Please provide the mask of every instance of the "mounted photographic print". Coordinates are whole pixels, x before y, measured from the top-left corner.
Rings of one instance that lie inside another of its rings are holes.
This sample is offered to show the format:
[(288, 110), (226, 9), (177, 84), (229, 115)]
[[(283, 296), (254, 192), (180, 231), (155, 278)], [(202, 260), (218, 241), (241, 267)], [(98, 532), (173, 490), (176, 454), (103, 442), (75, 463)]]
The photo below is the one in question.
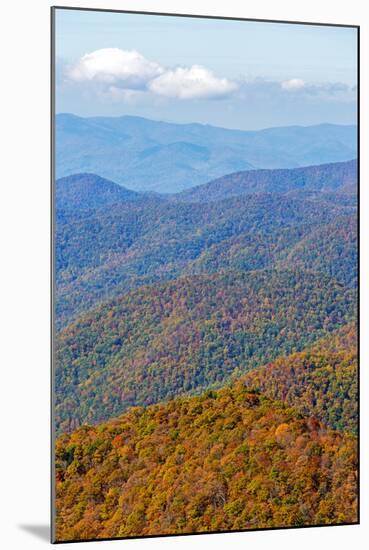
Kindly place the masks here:
[(52, 508), (53, 542), (62, 542), (348, 524), (358, 523), (358, 97), (359, 28), (354, 26), (98, 10), (52, 8), (52, 180), (53, 214)]

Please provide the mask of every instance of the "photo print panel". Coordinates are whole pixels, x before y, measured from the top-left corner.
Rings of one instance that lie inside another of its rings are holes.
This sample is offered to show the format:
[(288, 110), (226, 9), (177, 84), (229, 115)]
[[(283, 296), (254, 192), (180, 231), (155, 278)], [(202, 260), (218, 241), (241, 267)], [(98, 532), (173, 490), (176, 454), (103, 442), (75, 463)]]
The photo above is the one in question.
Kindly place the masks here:
[(64, 542), (352, 524), (358, 523), (358, 160), (359, 28), (354, 26), (99, 10), (52, 8), (52, 110), (53, 284), (52, 440), (52, 541)]

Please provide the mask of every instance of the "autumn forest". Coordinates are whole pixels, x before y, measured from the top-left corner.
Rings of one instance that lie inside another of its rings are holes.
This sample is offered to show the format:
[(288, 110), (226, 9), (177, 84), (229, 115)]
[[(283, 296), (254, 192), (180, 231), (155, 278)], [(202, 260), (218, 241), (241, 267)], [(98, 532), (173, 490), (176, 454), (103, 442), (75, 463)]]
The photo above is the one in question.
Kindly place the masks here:
[[(55, 376), (56, 482), (57, 540), (74, 540), (357, 522), (357, 330), (356, 323), (357, 279), (356, 162), (306, 167), (304, 190), (298, 188), (302, 176), (291, 169), (289, 178), (283, 173), (283, 189), (273, 190), (274, 181), (280, 181), (279, 171), (245, 172), (174, 195), (154, 195), (132, 192), (98, 176), (86, 173), (60, 179), (56, 185), (56, 363)], [(270, 189), (260, 191), (254, 186), (267, 178)]]

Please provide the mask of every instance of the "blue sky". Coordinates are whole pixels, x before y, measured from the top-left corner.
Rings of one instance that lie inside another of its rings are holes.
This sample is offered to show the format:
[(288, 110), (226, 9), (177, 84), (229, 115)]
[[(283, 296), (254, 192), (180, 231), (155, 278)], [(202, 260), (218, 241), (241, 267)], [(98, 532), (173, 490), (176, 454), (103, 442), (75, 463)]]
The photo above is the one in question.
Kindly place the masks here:
[(70, 112), (84, 116), (129, 114), (176, 122), (199, 122), (232, 128), (251, 129), (298, 124), (307, 125), (325, 122), (344, 124), (356, 123), (356, 66), (357, 44), (356, 29), (350, 28), (242, 21), (232, 21), (69, 10), (56, 10), (56, 49), (57, 69), (56, 112)]

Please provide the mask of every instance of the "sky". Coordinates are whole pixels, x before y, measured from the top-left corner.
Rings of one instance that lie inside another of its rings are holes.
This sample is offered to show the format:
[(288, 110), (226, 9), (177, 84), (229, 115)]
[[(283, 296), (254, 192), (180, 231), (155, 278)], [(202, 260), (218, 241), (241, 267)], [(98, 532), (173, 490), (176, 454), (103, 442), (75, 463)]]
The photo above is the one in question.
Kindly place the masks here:
[(324, 123), (355, 124), (357, 115), (356, 95), (357, 77), (357, 32), (355, 28), (246, 21), (208, 19), (57, 9), (55, 22), (56, 88), (56, 111), (73, 113), (80, 116), (113, 116), (132, 115), (178, 123), (198, 122), (223, 127), (250, 130), (277, 126), (310, 125)]

